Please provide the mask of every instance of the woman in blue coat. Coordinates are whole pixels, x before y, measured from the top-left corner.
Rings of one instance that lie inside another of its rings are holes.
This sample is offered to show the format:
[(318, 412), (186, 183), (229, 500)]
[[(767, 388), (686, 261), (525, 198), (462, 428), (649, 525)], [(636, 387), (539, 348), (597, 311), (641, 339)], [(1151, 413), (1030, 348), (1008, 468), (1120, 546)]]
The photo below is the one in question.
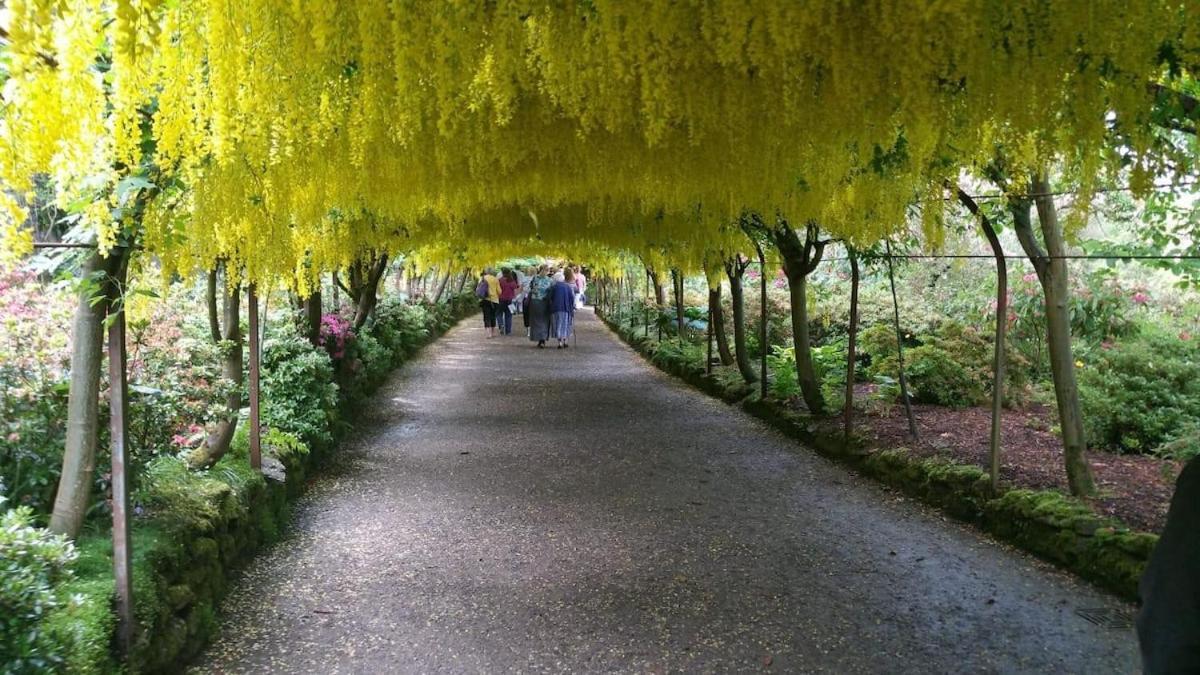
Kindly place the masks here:
[(558, 349), (568, 348), (568, 341), (573, 331), (573, 316), (575, 309), (575, 288), (572, 271), (568, 268), (563, 271), (564, 279), (555, 283), (549, 294), (551, 318), (550, 326), (551, 330), (551, 336), (558, 340)]

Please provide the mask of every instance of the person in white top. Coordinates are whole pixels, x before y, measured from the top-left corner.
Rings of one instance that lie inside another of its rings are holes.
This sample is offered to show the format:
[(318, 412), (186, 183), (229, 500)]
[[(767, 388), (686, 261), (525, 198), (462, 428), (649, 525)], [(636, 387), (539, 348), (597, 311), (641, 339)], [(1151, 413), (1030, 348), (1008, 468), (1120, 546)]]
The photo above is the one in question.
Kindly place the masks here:
[(585, 294), (587, 287), (587, 281), (581, 270), (580, 265), (576, 265), (572, 268), (574, 276), (574, 281), (576, 290), (575, 301), (577, 308), (582, 308), (586, 300)]

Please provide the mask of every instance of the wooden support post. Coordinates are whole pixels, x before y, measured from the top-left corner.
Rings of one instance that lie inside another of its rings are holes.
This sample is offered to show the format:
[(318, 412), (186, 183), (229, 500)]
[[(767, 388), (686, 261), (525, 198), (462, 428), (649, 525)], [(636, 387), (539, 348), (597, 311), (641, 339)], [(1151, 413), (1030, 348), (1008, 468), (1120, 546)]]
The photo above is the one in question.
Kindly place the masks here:
[(761, 310), (760, 345), (761, 398), (765, 401), (768, 393), (768, 375), (767, 356), (769, 344), (768, 339), (767, 281), (766, 277), (765, 256), (761, 244), (756, 241), (755, 245), (760, 265), (760, 286), (761, 296), (760, 300)]
[[(250, 467), (255, 470), (261, 470), (260, 375), (260, 342), (258, 300), (255, 284), (249, 284), (248, 289), (249, 357), (249, 400), (250, 408), (249, 431)], [(337, 285), (333, 285), (336, 291)]]
[(123, 264), (115, 280), (108, 307), (108, 346), (110, 389), (110, 435), (113, 557), (116, 605), (118, 647), (123, 655), (128, 655), (133, 642), (135, 623), (133, 604), (131, 557), (128, 458), (128, 425), (127, 421), (128, 403), (126, 335), (126, 318), (120, 296), (124, 284), (125, 270)]

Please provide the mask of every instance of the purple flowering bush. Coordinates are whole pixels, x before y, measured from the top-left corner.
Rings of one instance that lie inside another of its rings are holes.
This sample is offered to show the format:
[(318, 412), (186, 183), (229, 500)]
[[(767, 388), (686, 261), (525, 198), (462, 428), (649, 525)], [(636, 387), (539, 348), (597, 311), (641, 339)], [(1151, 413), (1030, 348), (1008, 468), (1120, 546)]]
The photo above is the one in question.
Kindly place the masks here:
[(337, 313), (327, 313), (322, 316), (320, 326), (319, 342), (326, 350), (334, 361), (339, 361), (347, 356), (347, 350), (356, 338), (351, 322)]

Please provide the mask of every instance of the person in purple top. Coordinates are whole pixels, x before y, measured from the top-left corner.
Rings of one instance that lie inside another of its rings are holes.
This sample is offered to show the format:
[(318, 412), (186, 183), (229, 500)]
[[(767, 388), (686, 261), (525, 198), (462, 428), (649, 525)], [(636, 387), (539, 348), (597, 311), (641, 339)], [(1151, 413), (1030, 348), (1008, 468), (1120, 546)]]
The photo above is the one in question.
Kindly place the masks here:
[(573, 331), (573, 316), (575, 309), (575, 295), (576, 291), (573, 278), (573, 272), (568, 268), (563, 271), (564, 280), (555, 282), (549, 293), (551, 320), (550, 324), (551, 336), (558, 340), (558, 349), (568, 348), (568, 341)]

